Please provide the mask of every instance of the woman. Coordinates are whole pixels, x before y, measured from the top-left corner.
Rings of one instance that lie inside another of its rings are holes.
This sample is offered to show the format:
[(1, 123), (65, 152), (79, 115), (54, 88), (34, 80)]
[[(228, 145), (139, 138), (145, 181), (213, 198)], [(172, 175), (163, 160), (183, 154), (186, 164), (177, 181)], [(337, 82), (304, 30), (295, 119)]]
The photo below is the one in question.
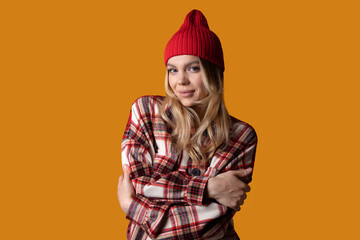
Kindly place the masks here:
[(217, 36), (209, 29), (206, 18), (199, 10), (192, 10), (186, 17), (184, 23), (167, 44), (165, 51), (165, 64), (167, 68), (165, 83), (166, 97), (158, 96), (145, 96), (138, 99), (133, 104), (122, 142), (122, 161), (125, 175), (119, 177), (118, 194), (120, 205), (130, 221), (127, 239), (239, 239), (233, 228), (232, 217), (243, 203), (249, 188), (256, 149), (257, 139), (255, 132), (251, 126), (228, 115), (223, 98), (223, 78), (224, 64), (221, 44)]

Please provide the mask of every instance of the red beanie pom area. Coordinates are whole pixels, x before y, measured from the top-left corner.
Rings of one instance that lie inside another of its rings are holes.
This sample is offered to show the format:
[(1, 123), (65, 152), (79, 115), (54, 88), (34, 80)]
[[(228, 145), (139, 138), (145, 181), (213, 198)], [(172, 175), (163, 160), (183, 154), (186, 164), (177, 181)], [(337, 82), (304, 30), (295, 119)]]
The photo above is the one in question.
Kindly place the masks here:
[(197, 56), (214, 63), (224, 70), (224, 64), (223, 53), (220, 41), (216, 34), (210, 30), (206, 19), (202, 12), (198, 10), (191, 10), (187, 15), (184, 22), (180, 28), (172, 37), (167, 44), (164, 55), (165, 65), (167, 65), (169, 58), (179, 55), (192, 55)]

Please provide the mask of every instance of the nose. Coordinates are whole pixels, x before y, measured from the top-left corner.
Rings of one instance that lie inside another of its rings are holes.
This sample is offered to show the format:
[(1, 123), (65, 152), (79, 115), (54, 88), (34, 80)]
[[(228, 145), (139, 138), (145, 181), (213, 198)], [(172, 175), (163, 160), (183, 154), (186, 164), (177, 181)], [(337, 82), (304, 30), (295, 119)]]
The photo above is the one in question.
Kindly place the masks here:
[(178, 82), (179, 85), (188, 85), (190, 82), (188, 78), (188, 76), (186, 72), (182, 71), (181, 71), (179, 75)]

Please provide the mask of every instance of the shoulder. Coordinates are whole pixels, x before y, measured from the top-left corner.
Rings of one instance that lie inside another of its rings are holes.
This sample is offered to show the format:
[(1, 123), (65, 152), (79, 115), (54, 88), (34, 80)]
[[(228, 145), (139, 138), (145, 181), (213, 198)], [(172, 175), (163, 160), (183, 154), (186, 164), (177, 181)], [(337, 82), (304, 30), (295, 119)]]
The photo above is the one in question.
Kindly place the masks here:
[(231, 125), (230, 134), (230, 139), (235, 142), (240, 142), (245, 145), (255, 143), (257, 142), (257, 135), (255, 130), (250, 124), (240, 120), (232, 116), (230, 116)]
[(158, 105), (159, 104), (161, 105), (165, 98), (164, 96), (152, 95), (144, 95), (146, 96), (142, 96), (136, 99), (133, 104), (143, 106), (150, 106), (156, 104)]
[(138, 98), (133, 102), (132, 107), (132, 112), (136, 112), (142, 115), (144, 115), (151, 114), (149, 115), (157, 114), (159, 111), (160, 107), (162, 104), (165, 98), (164, 96), (152, 95), (146, 95)]

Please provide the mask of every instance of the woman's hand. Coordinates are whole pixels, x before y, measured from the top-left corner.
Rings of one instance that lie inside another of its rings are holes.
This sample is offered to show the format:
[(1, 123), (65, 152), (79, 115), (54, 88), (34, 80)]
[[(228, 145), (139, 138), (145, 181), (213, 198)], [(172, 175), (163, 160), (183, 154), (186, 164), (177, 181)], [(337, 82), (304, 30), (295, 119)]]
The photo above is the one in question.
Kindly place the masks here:
[(235, 171), (229, 171), (218, 175), (209, 179), (207, 185), (207, 197), (215, 200), (219, 203), (226, 206), (238, 211), (240, 210), (240, 207), (244, 202), (247, 196), (246, 193), (250, 191), (250, 186), (239, 179), (247, 176), (251, 173), (252, 169), (248, 167), (247, 169), (243, 169)]
[(129, 176), (130, 172), (129, 166), (126, 164), (124, 164), (123, 169), (124, 174), (119, 177), (118, 188), (118, 192), (117, 192), (120, 205), (123, 211), (127, 214), (129, 208), (132, 201), (135, 196), (135, 191)]

